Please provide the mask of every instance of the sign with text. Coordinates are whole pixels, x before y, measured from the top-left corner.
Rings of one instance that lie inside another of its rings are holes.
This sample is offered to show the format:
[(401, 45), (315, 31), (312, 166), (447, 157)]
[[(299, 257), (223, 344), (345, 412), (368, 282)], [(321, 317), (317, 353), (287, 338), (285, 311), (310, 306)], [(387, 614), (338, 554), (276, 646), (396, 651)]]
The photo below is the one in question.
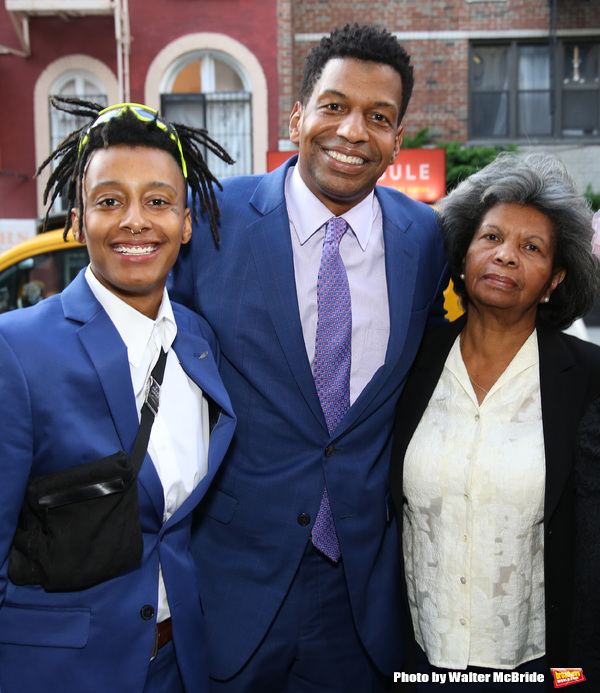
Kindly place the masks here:
[(396, 161), (393, 165), (389, 166), (383, 176), (379, 179), (378, 184), (395, 188), (413, 199), (431, 203), (435, 202), (445, 195), (446, 176), (445, 165), (445, 150), (440, 148), (433, 149), (401, 149)]
[[(440, 148), (433, 149), (401, 149), (397, 159), (393, 165), (389, 166), (383, 176), (379, 179), (378, 184), (395, 188), (413, 199), (431, 203), (435, 202), (445, 195), (445, 150)], [(267, 153), (267, 167), (270, 172), (297, 152), (289, 151), (278, 152), (272, 151)]]
[(35, 219), (0, 219), (0, 253), (9, 249), (17, 243), (26, 240), (35, 236), (36, 232), (36, 223)]

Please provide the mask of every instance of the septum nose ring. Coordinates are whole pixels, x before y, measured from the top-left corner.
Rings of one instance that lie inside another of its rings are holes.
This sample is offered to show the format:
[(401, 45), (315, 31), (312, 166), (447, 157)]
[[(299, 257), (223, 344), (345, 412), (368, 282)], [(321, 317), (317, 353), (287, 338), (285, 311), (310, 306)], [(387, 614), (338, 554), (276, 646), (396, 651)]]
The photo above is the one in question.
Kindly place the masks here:
[(139, 235), (143, 232), (141, 231), (143, 230), (139, 229), (136, 231), (133, 230), (135, 229), (130, 229), (132, 236)]

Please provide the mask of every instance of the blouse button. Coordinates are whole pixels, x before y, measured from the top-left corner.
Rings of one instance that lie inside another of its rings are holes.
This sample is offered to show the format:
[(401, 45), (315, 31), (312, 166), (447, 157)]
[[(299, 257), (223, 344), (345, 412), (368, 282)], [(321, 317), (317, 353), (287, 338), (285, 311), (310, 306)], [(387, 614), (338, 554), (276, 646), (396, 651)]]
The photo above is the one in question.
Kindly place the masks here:
[(463, 585), (466, 584), (466, 578), (461, 576), (460, 581)]
[(479, 421), (480, 419), (480, 415), (478, 414), (474, 416), (475, 420), (475, 421)]
[(459, 621), (459, 622), (463, 627), (466, 623), (466, 620), (464, 618), (460, 618)]

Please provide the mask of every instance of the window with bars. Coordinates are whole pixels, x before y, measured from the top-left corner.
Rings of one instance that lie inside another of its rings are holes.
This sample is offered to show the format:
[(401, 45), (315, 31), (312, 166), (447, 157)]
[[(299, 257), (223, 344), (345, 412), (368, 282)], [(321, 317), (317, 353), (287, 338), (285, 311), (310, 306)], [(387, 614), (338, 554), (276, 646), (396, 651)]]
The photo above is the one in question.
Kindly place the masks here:
[(252, 95), (244, 81), (241, 66), (224, 55), (209, 51), (198, 51), (182, 57), (174, 66), (161, 96), (161, 111), (168, 120), (196, 127), (206, 128), (210, 136), (226, 149), (236, 163), (227, 165), (209, 151), (204, 153), (208, 165), (217, 178), (253, 173), (252, 156)]
[(227, 164), (209, 151), (202, 152), (208, 165), (215, 176), (219, 179), (235, 175), (252, 174), (251, 121), (251, 106), (250, 95), (245, 92), (215, 92), (210, 94), (201, 93), (191, 94), (161, 94), (161, 111), (169, 121), (183, 123), (190, 126), (206, 128), (210, 136), (226, 149), (236, 163), (232, 165)]

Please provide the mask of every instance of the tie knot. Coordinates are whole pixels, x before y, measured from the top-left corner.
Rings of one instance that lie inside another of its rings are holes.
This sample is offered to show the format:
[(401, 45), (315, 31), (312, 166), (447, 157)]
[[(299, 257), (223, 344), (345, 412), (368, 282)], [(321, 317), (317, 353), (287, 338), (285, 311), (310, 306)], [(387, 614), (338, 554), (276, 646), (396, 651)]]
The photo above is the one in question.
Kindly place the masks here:
[(347, 222), (342, 217), (332, 217), (327, 223), (326, 230), (325, 243), (334, 243), (338, 244), (346, 231), (348, 226)]

